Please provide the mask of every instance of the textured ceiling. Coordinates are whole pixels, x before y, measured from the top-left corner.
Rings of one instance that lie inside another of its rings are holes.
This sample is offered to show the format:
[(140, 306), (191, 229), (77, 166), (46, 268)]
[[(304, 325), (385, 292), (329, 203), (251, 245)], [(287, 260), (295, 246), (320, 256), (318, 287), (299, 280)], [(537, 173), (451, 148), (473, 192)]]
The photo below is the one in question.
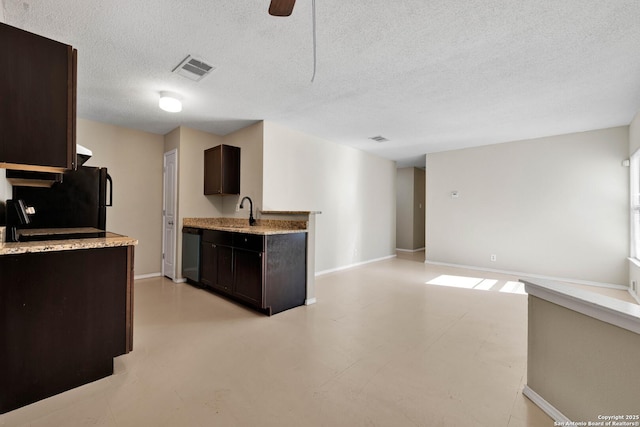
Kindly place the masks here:
[[(399, 165), (424, 164), (424, 153), (630, 124), (640, 105), (640, 0), (459, 0), (449, 1), (417, 0), (317, 0), (317, 74), (313, 83), (312, 18), (311, 0), (298, 0), (292, 16), (283, 19), (267, 15), (269, 0), (0, 0), (5, 23), (69, 44), (78, 49), (78, 117), (163, 134), (181, 125), (223, 135), (259, 120), (268, 120), (325, 139), (365, 150), (399, 161)], [(218, 68), (198, 83), (170, 72), (188, 53), (202, 58)], [(175, 91), (183, 96), (184, 111), (177, 114), (163, 112), (156, 107), (160, 90)], [(377, 144), (367, 138), (382, 135), (390, 141)]]

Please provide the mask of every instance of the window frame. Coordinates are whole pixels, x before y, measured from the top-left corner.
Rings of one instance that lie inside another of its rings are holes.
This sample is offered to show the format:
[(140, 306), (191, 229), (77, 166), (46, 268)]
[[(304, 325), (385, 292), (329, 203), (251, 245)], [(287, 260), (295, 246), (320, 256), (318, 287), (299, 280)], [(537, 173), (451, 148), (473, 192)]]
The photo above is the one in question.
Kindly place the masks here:
[(629, 167), (630, 165), (630, 188), (629, 186), (630, 194), (630, 257), (636, 260), (640, 261), (640, 148), (630, 157)]

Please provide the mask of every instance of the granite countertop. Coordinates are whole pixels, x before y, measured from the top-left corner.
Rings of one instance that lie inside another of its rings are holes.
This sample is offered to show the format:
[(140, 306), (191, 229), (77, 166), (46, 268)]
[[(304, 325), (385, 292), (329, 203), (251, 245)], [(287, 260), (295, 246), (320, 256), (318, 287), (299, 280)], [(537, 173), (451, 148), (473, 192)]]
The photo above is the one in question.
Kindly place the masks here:
[[(55, 233), (52, 233), (51, 240), (24, 242), (10, 242), (0, 243), (0, 256), (7, 255), (13, 255), (29, 253), (48, 252), (71, 250), (90, 249), (125, 246), (137, 245), (138, 241), (133, 238), (106, 231), (105, 237), (94, 237), (73, 239), (61, 240), (55, 240)], [(65, 229), (67, 232), (71, 229)]]
[(203, 229), (225, 231), (263, 235), (287, 234), (294, 233), (307, 233), (307, 221), (268, 220), (260, 219), (256, 220), (256, 225), (250, 226), (247, 219), (241, 218), (183, 218), (183, 226)]

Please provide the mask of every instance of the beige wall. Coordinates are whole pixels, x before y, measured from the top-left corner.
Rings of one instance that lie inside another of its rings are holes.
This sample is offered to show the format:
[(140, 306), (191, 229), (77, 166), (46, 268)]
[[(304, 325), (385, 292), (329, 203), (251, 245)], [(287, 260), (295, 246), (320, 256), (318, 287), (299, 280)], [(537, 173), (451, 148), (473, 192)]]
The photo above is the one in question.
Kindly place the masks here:
[(426, 174), (424, 170), (416, 168), (414, 172), (414, 218), (413, 249), (420, 249), (425, 247), (425, 237), (426, 187)]
[(397, 249), (414, 250), (424, 248), (425, 228), (425, 171), (417, 168), (410, 167), (406, 168), (401, 168), (397, 170), (397, 176), (396, 191), (397, 195), (396, 204), (396, 245)]
[[(395, 163), (366, 153), (296, 132), (269, 122), (261, 122), (222, 137), (182, 127), (165, 135), (165, 150), (178, 148), (179, 178), (178, 214), (180, 225), (184, 217), (201, 217), (230, 216), (248, 218), (247, 207), (237, 213), (235, 209), (242, 196), (250, 196), (254, 203), (254, 210), (319, 210), (324, 212), (317, 218), (317, 269), (323, 271), (393, 255), (395, 247)], [(203, 151), (221, 143), (241, 147), (241, 196), (202, 196), (203, 168)], [(181, 233), (176, 250), (178, 272), (181, 272)]]
[[(181, 279), (182, 261), (181, 257), (182, 245), (182, 235), (181, 230), (184, 217), (249, 217), (249, 203), (239, 212), (235, 212), (235, 207), (240, 201), (240, 197), (248, 195), (254, 203), (254, 215), (262, 201), (262, 123), (258, 123), (225, 136), (221, 136), (183, 127), (176, 128), (164, 137), (164, 148), (165, 152), (178, 149), (178, 220), (176, 254), (176, 279)], [(241, 196), (204, 195), (204, 151), (221, 144), (233, 145), (241, 148)]]
[(204, 151), (222, 143), (220, 136), (180, 126), (180, 138), (178, 154), (179, 167), (178, 172), (179, 190), (178, 194), (179, 218), (181, 225), (183, 217), (209, 217), (220, 216), (222, 209), (222, 201), (220, 196), (204, 196)]
[(395, 251), (395, 239), (396, 169), (395, 162), (286, 128), (271, 122), (264, 122), (264, 162), (263, 205), (265, 210), (322, 211), (317, 217), (316, 272), (322, 272), (393, 255)]
[(223, 143), (229, 145), (241, 148), (241, 185), (240, 196), (223, 196), (223, 216), (228, 217), (232, 217), (249, 218), (249, 204), (246, 204), (242, 210), (235, 212), (236, 205), (239, 204), (242, 197), (246, 196), (250, 197), (253, 203), (254, 213), (254, 217), (258, 218), (257, 211), (262, 207), (263, 191), (262, 193), (263, 173), (263, 123), (262, 121), (222, 137)]
[[(431, 154), (427, 155), (426, 170), (427, 199), (426, 232), (427, 260), (432, 261), (587, 281), (625, 285), (629, 282), (626, 261), (629, 245), (628, 194), (628, 169), (620, 165), (629, 152), (628, 126), (608, 129)], [(451, 191), (459, 191), (459, 199), (450, 198)], [(497, 254), (497, 262), (490, 262), (490, 254)]]
[(135, 250), (135, 275), (153, 274), (159, 272), (161, 267), (162, 193), (162, 168), (163, 140), (162, 136), (82, 119), (77, 119), (77, 143), (92, 150), (93, 156), (85, 165), (107, 167), (114, 184), (113, 207), (107, 207), (107, 229), (113, 232), (130, 236), (138, 239), (139, 243)]
[(414, 168), (409, 167), (397, 169), (396, 186), (396, 248), (410, 250), (414, 249), (413, 245), (414, 203)]
[[(177, 178), (178, 182), (177, 209), (176, 247), (175, 252), (176, 279), (181, 279), (182, 263), (182, 225), (184, 217), (212, 217), (221, 216), (222, 208), (222, 200), (220, 196), (204, 196), (204, 150), (223, 143), (220, 136), (184, 127), (178, 127), (164, 136), (164, 153), (177, 148)], [(158, 232), (162, 235), (162, 225)]]

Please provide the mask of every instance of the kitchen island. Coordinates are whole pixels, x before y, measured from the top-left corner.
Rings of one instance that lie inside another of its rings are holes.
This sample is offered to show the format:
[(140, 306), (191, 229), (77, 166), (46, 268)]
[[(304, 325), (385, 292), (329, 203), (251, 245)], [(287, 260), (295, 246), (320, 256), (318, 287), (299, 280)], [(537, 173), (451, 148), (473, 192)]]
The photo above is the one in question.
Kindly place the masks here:
[(27, 242), (0, 243), (0, 341), (3, 347), (0, 357), (0, 414), (113, 374), (113, 357), (132, 351), (133, 335), (133, 263), (135, 239), (113, 233), (105, 233), (105, 237)]
[(306, 297), (307, 222), (302, 221), (259, 220), (251, 227), (246, 220), (235, 218), (184, 218), (183, 226), (200, 229), (202, 237), (200, 246), (199, 280), (196, 284), (204, 287), (270, 315), (303, 305)]

